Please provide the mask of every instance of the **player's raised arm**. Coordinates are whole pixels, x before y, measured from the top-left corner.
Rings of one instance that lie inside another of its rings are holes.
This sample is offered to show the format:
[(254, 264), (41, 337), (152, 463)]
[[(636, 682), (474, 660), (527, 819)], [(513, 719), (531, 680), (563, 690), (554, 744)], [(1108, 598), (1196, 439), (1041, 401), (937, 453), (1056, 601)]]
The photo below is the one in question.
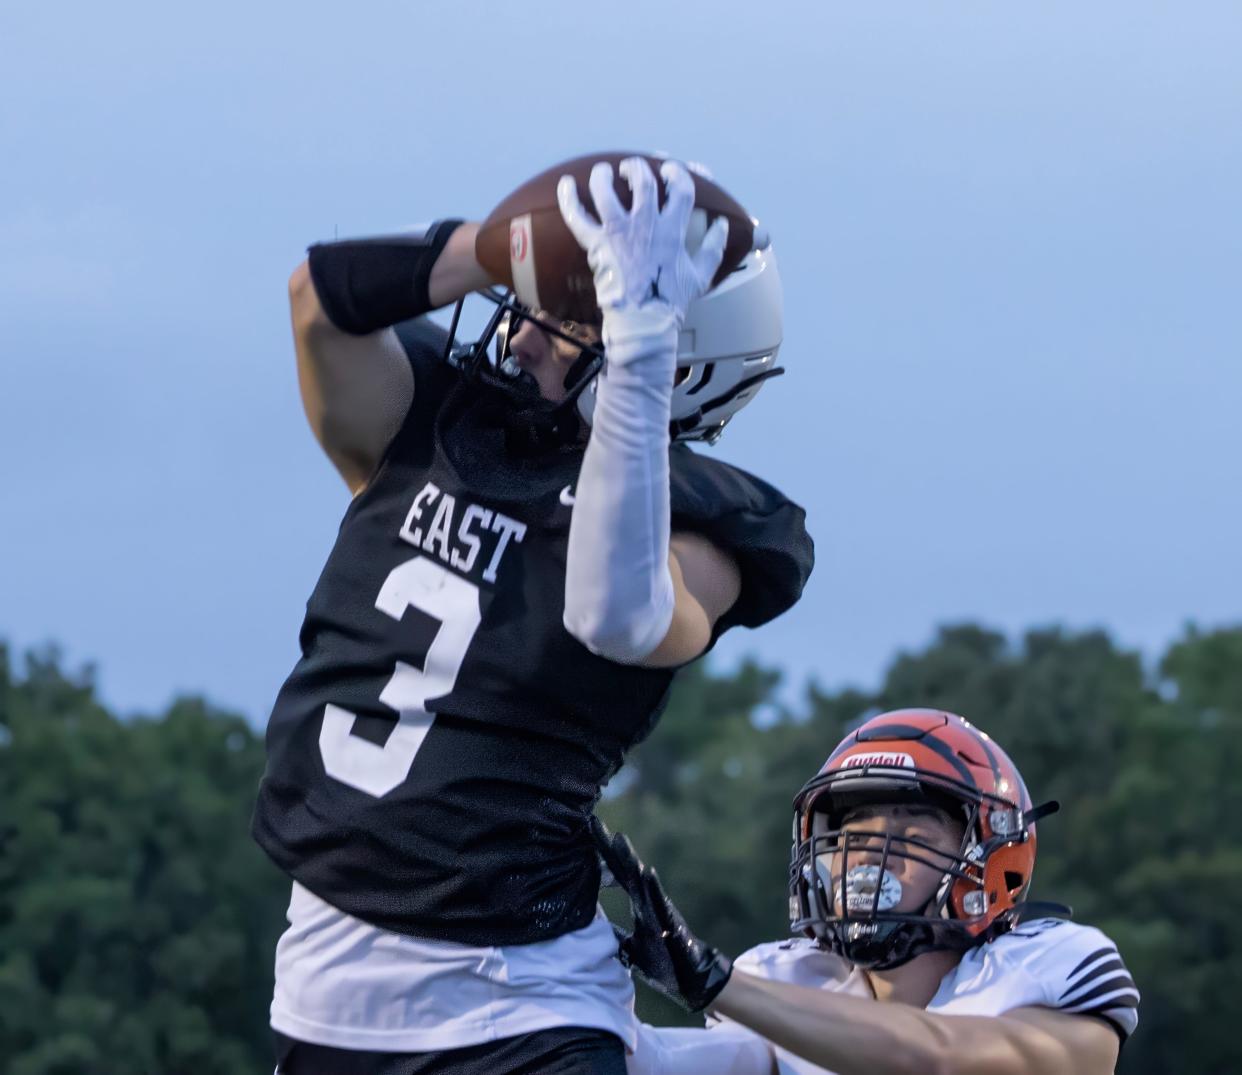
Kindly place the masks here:
[(354, 494), (366, 484), (406, 414), (413, 399), (414, 379), (408, 356), (390, 326), (450, 303), (490, 281), (473, 256), (476, 225), (444, 220), (419, 233), (313, 245), (309, 257), (294, 270), (288, 285), (300, 388), (306, 415), (317, 440)]
[(686, 233), (694, 201), (694, 185), (684, 166), (666, 161), (660, 171), (668, 196), (660, 209), (656, 178), (646, 160), (629, 157), (619, 167), (633, 194), (628, 212), (616, 196), (611, 165), (597, 163), (590, 176), (590, 191), (600, 220), (594, 219), (581, 204), (574, 179), (564, 176), (556, 191), (565, 222), (588, 256), (603, 317), (602, 332), (606, 365), (599, 382), (589, 443), (582, 464), (568, 550), (564, 625), (594, 653), (625, 664), (675, 665), (694, 659), (708, 647), (715, 621), (729, 609), (740, 592), (739, 572), (732, 559), (705, 540), (688, 538), (671, 548), (669, 453), (670, 402), (675, 378), (679, 331), (690, 303), (708, 289), (724, 254), (729, 222), (718, 216), (693, 256), (686, 248)]

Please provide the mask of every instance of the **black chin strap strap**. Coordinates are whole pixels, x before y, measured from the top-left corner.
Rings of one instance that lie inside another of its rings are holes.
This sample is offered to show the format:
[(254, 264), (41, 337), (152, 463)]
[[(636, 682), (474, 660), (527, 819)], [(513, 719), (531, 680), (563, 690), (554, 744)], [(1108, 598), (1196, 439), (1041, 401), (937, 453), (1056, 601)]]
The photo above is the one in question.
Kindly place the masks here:
[[(523, 457), (537, 456), (558, 450), (577, 441), (582, 425), (577, 406), (578, 398), (586, 387), (602, 362), (602, 357), (585, 349), (574, 365), (589, 370), (569, 389), (565, 399), (546, 411), (530, 411), (516, 410), (506, 415), (506, 449), (512, 454)], [(593, 363), (597, 364), (595, 371), (589, 368)]]
[(577, 398), (603, 366), (603, 353), (597, 348), (583, 347), (565, 375), (563, 385), (568, 394), (566, 399), (576, 402)]
[(525, 416), (525, 434), (518, 433), (511, 427), (506, 446), (516, 454), (529, 456), (559, 449), (573, 443), (578, 439), (582, 424), (577, 408), (578, 399), (602, 366), (604, 357), (597, 349), (583, 348), (567, 373), (563, 383), (567, 391), (563, 400), (546, 412)]

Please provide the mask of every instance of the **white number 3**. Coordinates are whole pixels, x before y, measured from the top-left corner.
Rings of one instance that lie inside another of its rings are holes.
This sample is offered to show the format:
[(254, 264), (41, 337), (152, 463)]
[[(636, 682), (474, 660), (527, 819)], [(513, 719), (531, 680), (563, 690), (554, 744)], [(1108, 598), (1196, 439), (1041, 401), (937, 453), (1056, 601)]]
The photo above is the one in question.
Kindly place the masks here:
[(427, 651), (422, 670), (398, 660), (394, 672), (378, 698), (398, 713), (398, 721), (383, 747), (352, 734), (355, 714), (333, 704), (326, 705), (319, 743), (326, 772), (335, 779), (378, 798), (404, 783), (435, 717), (425, 709), (427, 701), (451, 693), (468, 648), (479, 625), (481, 613), (477, 586), (428, 559), (419, 556), (394, 567), (383, 584), (374, 606), (399, 622), (409, 606), (440, 620), (440, 626)]

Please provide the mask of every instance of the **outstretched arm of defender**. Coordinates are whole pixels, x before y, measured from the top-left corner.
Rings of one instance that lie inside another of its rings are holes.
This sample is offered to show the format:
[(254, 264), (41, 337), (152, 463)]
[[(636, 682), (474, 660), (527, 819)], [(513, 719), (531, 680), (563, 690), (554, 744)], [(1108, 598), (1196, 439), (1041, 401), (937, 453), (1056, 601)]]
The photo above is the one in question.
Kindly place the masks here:
[[(314, 435), (354, 495), (364, 488), (413, 402), (414, 382), (409, 360), (390, 325), (447, 304), (490, 282), (473, 255), (477, 224), (468, 223), (454, 228), (441, 249), (422, 247), (421, 253), (435, 256), (429, 267), (419, 264), (418, 236), (397, 237), (386, 251), (378, 241), (327, 244), (312, 248), (311, 256), (294, 270), (289, 282), (291, 318), (303, 406)], [(374, 259), (389, 259), (369, 280)], [(384, 287), (370, 286), (377, 277)]]
[(792, 1053), (841, 1075), (1064, 1075), (1109, 1075), (1114, 1069), (1120, 1048), (1116, 1032), (1100, 1019), (1035, 1007), (1020, 1008), (997, 1016), (942, 1015), (900, 1003), (880, 1004), (872, 1000), (770, 981), (736, 970), (711, 1006), (714, 1012), (744, 1025)]

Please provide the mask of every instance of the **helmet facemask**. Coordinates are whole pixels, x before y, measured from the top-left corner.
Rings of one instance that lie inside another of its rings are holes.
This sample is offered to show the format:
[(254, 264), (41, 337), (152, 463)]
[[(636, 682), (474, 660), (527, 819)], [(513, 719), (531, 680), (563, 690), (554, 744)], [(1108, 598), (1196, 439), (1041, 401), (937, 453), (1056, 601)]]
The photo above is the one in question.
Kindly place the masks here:
[[(1025, 918), (1069, 915), (1064, 905), (1026, 901), (1036, 858), (1036, 821), (1058, 810), (1055, 801), (1034, 806), (1016, 765), (992, 739), (958, 715), (937, 709), (905, 708), (868, 717), (840, 742), (821, 769), (796, 795), (790, 879), (791, 927), (853, 962), (878, 969), (894, 968), (928, 950), (962, 951), (1004, 934)], [(897, 831), (861, 837), (846, 822), (851, 808), (903, 805), (939, 808), (965, 825), (959, 846), (935, 846)], [(921, 907), (897, 906), (891, 884), (885, 897), (884, 871), (906, 873), (912, 864), (938, 878), (934, 894)], [(875, 866), (874, 876), (855, 873), (851, 893), (850, 870), (859, 864)]]
[[(858, 966), (882, 970), (897, 967), (925, 952), (936, 950), (964, 951), (986, 939), (986, 931), (972, 928), (972, 922), (988, 909), (986, 865), (989, 855), (999, 847), (1023, 839), (1025, 830), (1011, 803), (934, 774), (875, 766), (828, 773), (812, 781), (798, 798), (790, 881), (791, 925)], [(961, 839), (951, 848), (889, 831), (864, 831), (849, 823), (850, 810), (866, 806), (927, 806), (963, 824)], [(939, 877), (933, 891), (921, 906), (897, 910), (905, 893), (898, 874), (909, 872), (907, 862)], [(982, 810), (994, 821), (1011, 818), (1006, 836), (983, 841)]]
[[(578, 409), (578, 398), (603, 367), (603, 346), (585, 342), (541, 311), (535, 311), (520, 303), (510, 291), (490, 288), (477, 293), (495, 305), (474, 343), (454, 345), (464, 301), (459, 301), (453, 313), (444, 359), (470, 383), (485, 385), (507, 396), (510, 406), (505, 418), (507, 447), (516, 455), (535, 455), (579, 441), (582, 429)], [(564, 377), (565, 396), (557, 402), (544, 398), (534, 378), (518, 366), (509, 344), (524, 320), (531, 320), (543, 333), (574, 345), (579, 351)]]

